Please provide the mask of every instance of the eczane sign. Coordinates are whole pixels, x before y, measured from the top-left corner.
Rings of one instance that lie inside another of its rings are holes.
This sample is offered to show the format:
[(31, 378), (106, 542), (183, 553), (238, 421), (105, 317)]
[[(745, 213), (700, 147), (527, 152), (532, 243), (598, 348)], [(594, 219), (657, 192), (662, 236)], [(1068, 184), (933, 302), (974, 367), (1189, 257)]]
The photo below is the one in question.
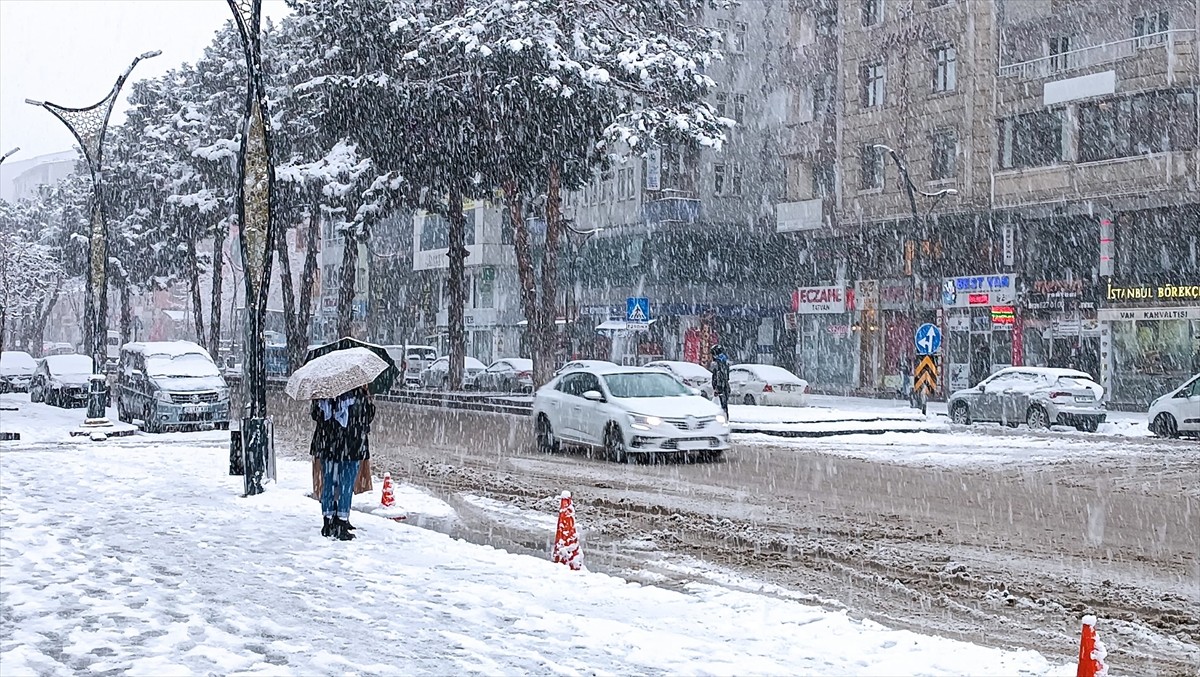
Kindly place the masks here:
[(793, 295), (793, 308), (797, 314), (833, 314), (846, 312), (846, 291), (844, 287), (834, 286), (826, 287), (812, 287), (798, 288)]

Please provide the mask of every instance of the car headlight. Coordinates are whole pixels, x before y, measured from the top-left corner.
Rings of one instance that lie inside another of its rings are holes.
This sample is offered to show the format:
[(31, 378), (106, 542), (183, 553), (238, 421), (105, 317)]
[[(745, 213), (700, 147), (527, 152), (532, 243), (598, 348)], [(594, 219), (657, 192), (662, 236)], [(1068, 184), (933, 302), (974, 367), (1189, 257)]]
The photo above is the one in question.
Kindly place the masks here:
[(628, 417), (633, 428), (641, 430), (648, 430), (661, 424), (662, 418), (655, 416), (648, 416), (630, 413)]
[(718, 424), (722, 424), (722, 425), (726, 423), (726, 417), (722, 414), (717, 414), (715, 418), (715, 420)]
[(169, 393), (159, 390), (161, 391), (157, 391), (155, 397), (158, 401), (166, 403), (171, 403), (172, 399)]
[(228, 388), (224, 388), (217, 391), (218, 399), (222, 401), (229, 399), (230, 392)]

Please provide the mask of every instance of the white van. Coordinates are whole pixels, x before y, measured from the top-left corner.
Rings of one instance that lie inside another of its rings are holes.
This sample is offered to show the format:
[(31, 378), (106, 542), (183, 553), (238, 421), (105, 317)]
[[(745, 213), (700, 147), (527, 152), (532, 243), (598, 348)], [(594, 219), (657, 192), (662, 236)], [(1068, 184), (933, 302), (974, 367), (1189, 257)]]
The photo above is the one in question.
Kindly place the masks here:
[(230, 418), (229, 388), (206, 350), (193, 342), (134, 342), (121, 347), (117, 378), (116, 399), (119, 420), (126, 422), (141, 418), (145, 432), (158, 432), (168, 428), (209, 425), (227, 429)]

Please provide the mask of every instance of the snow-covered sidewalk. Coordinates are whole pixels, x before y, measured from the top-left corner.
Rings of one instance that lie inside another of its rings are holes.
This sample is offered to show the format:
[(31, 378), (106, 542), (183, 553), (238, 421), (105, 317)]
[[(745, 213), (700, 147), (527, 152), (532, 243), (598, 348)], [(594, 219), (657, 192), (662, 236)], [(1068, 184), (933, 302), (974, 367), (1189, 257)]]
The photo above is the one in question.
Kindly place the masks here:
[(897, 630), (776, 597), (694, 583), (681, 590), (658, 589), (467, 543), (409, 525), (355, 512), (359, 539), (344, 544), (320, 537), (317, 505), (307, 496), (310, 465), (281, 460), (280, 482), (253, 499), (239, 497), (241, 478), (227, 476), (227, 448), (218, 439), (181, 435), (166, 439), (144, 436), (100, 443), (0, 443), (0, 577), (0, 615), (3, 619), (0, 660), (5, 675), (116, 672), (135, 674), (255, 673), (315, 675), (354, 672), (370, 674), (526, 673), (597, 674), (1071, 674), (1071, 666), (1052, 667), (1037, 652), (1000, 650)]

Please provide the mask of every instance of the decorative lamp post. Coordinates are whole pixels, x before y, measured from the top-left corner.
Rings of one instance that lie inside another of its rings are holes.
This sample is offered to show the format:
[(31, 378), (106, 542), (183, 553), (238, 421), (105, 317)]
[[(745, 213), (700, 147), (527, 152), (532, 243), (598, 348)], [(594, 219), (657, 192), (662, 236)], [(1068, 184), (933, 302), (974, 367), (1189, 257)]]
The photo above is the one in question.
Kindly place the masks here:
[(87, 284), (85, 311), (84, 341), (87, 352), (93, 359), (93, 375), (90, 385), (85, 427), (110, 426), (105, 410), (108, 397), (106, 380), (103, 375), (107, 356), (107, 290), (108, 246), (102, 183), (103, 143), (112, 109), (124, 84), (140, 60), (157, 57), (162, 52), (157, 50), (140, 54), (117, 79), (109, 93), (100, 101), (85, 108), (68, 108), (48, 102), (26, 99), (27, 103), (44, 108), (61, 121), (71, 132), (81, 147), (88, 165), (92, 181), (92, 191)]
[[(899, 170), (901, 186), (905, 189), (913, 220), (913, 229), (920, 229), (921, 238), (928, 234), (928, 219), (942, 198), (959, 193), (956, 189), (948, 188), (933, 192), (920, 191), (912, 181), (906, 163), (898, 152), (887, 145), (875, 144), (873, 148), (888, 153)], [(911, 289), (909, 303), (910, 318), (916, 325), (918, 312), (918, 291), (921, 287), (919, 283), (920, 272), (912, 260), (910, 275)], [(910, 399), (913, 405), (925, 412), (925, 394), (923, 389), (920, 393), (910, 392)], [(934, 200), (923, 216), (918, 212), (916, 200), (917, 194)], [(910, 341), (908, 345), (910, 350), (909, 356), (910, 370), (915, 374), (916, 364), (914, 343)], [(913, 258), (915, 259), (916, 247), (910, 235), (909, 241), (912, 245)]]
[(227, 0), (241, 36), (248, 73), (245, 117), (243, 122), (239, 158), (240, 169), (239, 200), (240, 241), (245, 281), (245, 321), (243, 351), (244, 364), (243, 391), (244, 414), (241, 429), (246, 496), (263, 492), (261, 481), (266, 470), (270, 441), (266, 412), (265, 323), (267, 297), (272, 259), (270, 253), (274, 236), (271, 217), (274, 168), (271, 159), (271, 133), (261, 56), (261, 0)]

